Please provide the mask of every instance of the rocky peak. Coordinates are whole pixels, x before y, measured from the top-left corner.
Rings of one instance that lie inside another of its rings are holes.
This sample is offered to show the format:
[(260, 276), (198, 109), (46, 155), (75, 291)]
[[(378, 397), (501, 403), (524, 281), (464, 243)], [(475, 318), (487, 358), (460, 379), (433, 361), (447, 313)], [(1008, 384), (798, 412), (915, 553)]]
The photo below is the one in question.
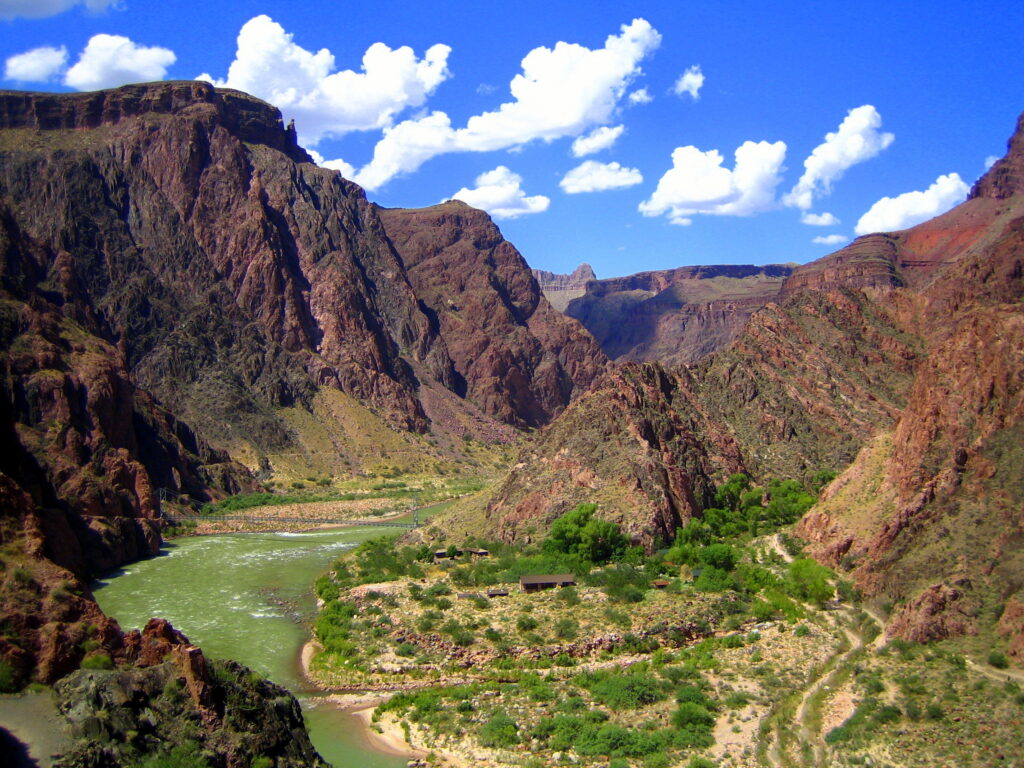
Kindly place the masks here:
[(971, 190), (968, 200), (984, 197), (1001, 200), (1024, 192), (1024, 113), (1018, 119), (1016, 130), (1008, 141), (1007, 154), (993, 165)]
[(126, 85), (115, 89), (75, 94), (9, 91), (0, 91), (0, 129), (27, 129), (41, 131), (89, 129), (116, 125), (126, 120), (150, 114), (162, 115), (179, 114), (204, 115), (212, 122), (221, 124), (242, 141), (269, 146), (282, 152), (297, 162), (312, 162), (311, 157), (297, 145), (294, 127), (285, 127), (280, 110), (248, 94), (228, 89), (218, 89), (203, 81), (165, 81), (152, 83)]
[(539, 269), (533, 269), (532, 271), (542, 291), (546, 292), (554, 290), (581, 290), (585, 288), (588, 281), (595, 280), (596, 276), (591, 266), (584, 262), (579, 265), (573, 272), (567, 275)]

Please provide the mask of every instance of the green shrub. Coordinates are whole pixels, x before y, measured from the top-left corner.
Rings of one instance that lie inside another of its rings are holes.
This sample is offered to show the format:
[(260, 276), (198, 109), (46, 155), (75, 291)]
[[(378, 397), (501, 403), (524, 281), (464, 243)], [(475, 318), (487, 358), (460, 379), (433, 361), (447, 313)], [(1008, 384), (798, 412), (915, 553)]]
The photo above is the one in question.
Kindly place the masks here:
[(747, 705), (750, 700), (750, 696), (748, 693), (740, 691), (733, 691), (726, 696), (723, 703), (730, 709), (740, 709)]
[(694, 702), (684, 702), (671, 714), (671, 724), (677, 728), (682, 729), (694, 728), (701, 729), (710, 729), (714, 726), (715, 716), (704, 707)]
[(12, 693), (18, 690), (17, 676), (13, 666), (6, 659), (0, 658), (0, 693)]
[(597, 504), (582, 504), (554, 521), (542, 546), (545, 552), (575, 555), (584, 560), (594, 563), (603, 563), (624, 555), (628, 546), (628, 539), (622, 534), (618, 525), (609, 521), (601, 520), (593, 517)]
[(576, 680), (578, 684), (590, 691), (596, 701), (614, 710), (633, 709), (663, 700), (666, 696), (666, 683), (650, 675), (612, 671), (603, 671), (580, 675)]
[(530, 616), (520, 616), (516, 622), (517, 629), (522, 632), (528, 632), (536, 629), (539, 623), (536, 619)]
[(992, 650), (988, 656), (988, 664), (998, 669), (1006, 669), (1009, 665), (1006, 655), (1002, 652), (997, 650)]
[(834, 591), (829, 581), (831, 574), (829, 569), (808, 558), (800, 558), (789, 563), (786, 584), (787, 590), (790, 594), (799, 599), (810, 601), (820, 605), (833, 597)]
[(509, 717), (507, 713), (502, 710), (496, 710), (479, 731), (479, 741), (483, 746), (493, 748), (510, 748), (519, 743), (518, 731), (519, 727), (517, 723)]
[(580, 604), (580, 599), (577, 591), (575, 587), (569, 586), (558, 591), (557, 598), (569, 606), (574, 606)]
[(418, 651), (416, 646), (407, 642), (403, 642), (396, 647), (396, 655), (403, 657), (412, 657), (416, 655)]
[(81, 663), (81, 668), (89, 670), (108, 670), (113, 669), (114, 665), (110, 656), (102, 653), (88, 656), (83, 659)]
[(557, 637), (563, 640), (573, 640), (578, 636), (579, 628), (579, 623), (568, 617), (559, 619), (556, 623), (554, 630)]
[(714, 705), (704, 691), (699, 686), (687, 684), (682, 686), (677, 690), (676, 699), (677, 703), (692, 703), (697, 704), (706, 709), (714, 709)]
[(149, 756), (142, 764), (142, 768), (209, 768), (210, 764), (202, 755), (198, 743), (191, 742), (176, 746), (167, 753)]

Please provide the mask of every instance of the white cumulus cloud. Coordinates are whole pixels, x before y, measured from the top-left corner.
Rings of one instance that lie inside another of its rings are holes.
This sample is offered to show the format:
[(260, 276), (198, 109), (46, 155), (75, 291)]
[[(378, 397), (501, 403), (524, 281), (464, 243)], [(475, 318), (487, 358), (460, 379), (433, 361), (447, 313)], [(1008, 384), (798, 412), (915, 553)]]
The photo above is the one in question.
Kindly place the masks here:
[(806, 210), (810, 208), (816, 195), (826, 195), (830, 193), (832, 183), (841, 178), (846, 169), (876, 156), (891, 144), (895, 138), (893, 134), (879, 131), (882, 122), (880, 114), (873, 105), (864, 105), (849, 111), (836, 132), (827, 133), (824, 142), (816, 147), (804, 162), (805, 171), (794, 187), (784, 198), (784, 204)]
[(813, 237), (812, 243), (816, 244), (832, 246), (842, 244), (848, 241), (849, 237), (839, 234), (832, 234), (830, 235)]
[(987, 156), (984, 161), (984, 168), (987, 172), (1000, 158), (997, 156)]
[(576, 157), (583, 157), (610, 148), (623, 133), (625, 129), (624, 124), (613, 127), (601, 126), (586, 134), (575, 139), (572, 145), (572, 154)]
[(322, 154), (313, 149), (307, 149), (308, 154), (312, 157), (316, 165), (321, 167), (340, 172), (342, 176), (348, 179), (353, 179), (356, 172), (354, 167), (342, 159), (327, 160)]
[(884, 197), (876, 202), (858, 221), (855, 227), (856, 233), (860, 235), (876, 232), (887, 232), (905, 229), (945, 212), (964, 199), (970, 188), (956, 172), (940, 176), (927, 190), (903, 193), (893, 198)]
[(651, 103), (653, 99), (647, 88), (640, 88), (628, 94), (628, 99), (631, 104), (640, 105)]
[(643, 182), (643, 178), (639, 170), (621, 166), (618, 162), (604, 163), (591, 160), (584, 162), (567, 173), (560, 182), (560, 186), (567, 194), (601, 191), (632, 186)]
[(675, 94), (681, 96), (688, 93), (695, 101), (699, 98), (699, 92), (704, 84), (705, 78), (699, 65), (693, 65), (677, 79), (673, 89)]
[(334, 55), (326, 47), (314, 53), (296, 44), (292, 35), (266, 15), (259, 15), (244, 24), (238, 35), (236, 54), (225, 80), (215, 79), (205, 73), (199, 77), (217, 85), (246, 91), (277, 106), (287, 118), (294, 118), (301, 142), (313, 145), (327, 135), (338, 137), (353, 131), (376, 130), (390, 126), (403, 110), (422, 106), (439, 85), (450, 76), (446, 61), (452, 49), (442, 43), (431, 46), (420, 60), (407, 45), (394, 50), (380, 41), (371, 45), (363, 55), (361, 71), (336, 70)]
[(732, 170), (722, 167), (723, 157), (717, 150), (703, 151), (694, 146), (677, 147), (672, 154), (673, 167), (663, 175), (651, 197), (640, 204), (639, 209), (645, 216), (667, 215), (672, 223), (686, 226), (691, 223), (690, 216), (697, 214), (746, 216), (768, 210), (775, 206), (775, 190), (780, 181), (787, 146), (781, 141), (773, 143), (747, 141), (735, 151), (735, 166)]
[(498, 167), (482, 174), (475, 181), (476, 186), (473, 190), (464, 187), (453, 195), (451, 199), (458, 199), (474, 207), (484, 210), (496, 219), (513, 219), (522, 215), (539, 213), (548, 210), (550, 199), (541, 195), (527, 197), (522, 189), (522, 178), (505, 166)]
[(45, 82), (54, 78), (62, 72), (67, 63), (68, 57), (67, 49), (63, 45), (59, 48), (48, 46), (42, 46), (7, 58), (5, 64), (4, 79), (25, 82)]
[(176, 61), (176, 56), (172, 50), (156, 46), (149, 47), (136, 44), (127, 37), (105, 34), (97, 34), (90, 39), (76, 62), (66, 73), (64, 79), (65, 85), (81, 91), (102, 89), (135, 82), (162, 80), (166, 76), (168, 67)]
[(604, 47), (593, 50), (577, 44), (558, 42), (553, 48), (541, 47), (533, 49), (522, 59), (522, 71), (511, 80), (510, 89), (513, 100), (502, 104), (495, 110), (471, 116), (463, 128), (453, 128), (449, 117), (443, 111), (403, 122), (385, 130), (370, 162), (360, 170), (356, 180), (369, 189), (377, 189), (397, 174), (414, 172), (428, 159), (447, 152), (494, 151), (518, 147), (535, 140), (551, 141), (570, 136), (577, 136), (594, 126), (606, 124), (614, 114), (631, 83), (641, 72), (640, 61), (660, 45), (661, 36), (646, 20), (636, 19), (621, 28), (621, 34), (607, 37)]
[(35, 19), (55, 16), (79, 5), (84, 5), (89, 12), (99, 12), (119, 5), (119, 0), (0, 0), (0, 19), (29, 18)]
[(827, 212), (817, 214), (806, 212), (801, 215), (801, 222), (806, 225), (813, 226), (834, 226), (840, 223), (839, 219), (831, 213)]

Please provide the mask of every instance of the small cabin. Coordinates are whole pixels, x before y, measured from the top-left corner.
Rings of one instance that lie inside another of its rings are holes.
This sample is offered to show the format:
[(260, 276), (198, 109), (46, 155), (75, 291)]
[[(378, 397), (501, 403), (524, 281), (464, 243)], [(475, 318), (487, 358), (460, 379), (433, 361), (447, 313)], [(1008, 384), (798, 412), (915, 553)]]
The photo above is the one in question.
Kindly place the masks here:
[(651, 587), (658, 589), (664, 589), (671, 583), (667, 580), (661, 579), (651, 581)]
[(456, 598), (463, 599), (481, 599), (482, 597), (479, 593), (458, 593)]
[(464, 551), (468, 554), (473, 556), (482, 557), (488, 557), (491, 553), (485, 549), (475, 548), (471, 548), (467, 547)]
[(454, 554), (450, 554), (448, 549), (438, 549), (440, 550), (435, 550), (433, 554), (434, 560), (441, 560), (463, 556), (463, 549), (455, 549)]
[(509, 591), (507, 589), (499, 588), (493, 589), (488, 589), (486, 594), (488, 598), (499, 597), (504, 597), (509, 595)]
[(574, 575), (570, 573), (564, 574), (555, 574), (528, 576), (521, 577), (520, 582), (523, 591), (528, 592), (532, 592), (559, 587), (575, 586), (576, 582)]

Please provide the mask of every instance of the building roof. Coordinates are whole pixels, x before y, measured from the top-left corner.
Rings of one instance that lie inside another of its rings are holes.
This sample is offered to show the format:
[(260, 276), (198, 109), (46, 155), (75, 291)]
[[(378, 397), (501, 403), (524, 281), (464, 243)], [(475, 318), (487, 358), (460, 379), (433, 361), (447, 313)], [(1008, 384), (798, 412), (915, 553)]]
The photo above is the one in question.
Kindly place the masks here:
[(520, 582), (522, 585), (531, 584), (563, 583), (568, 582), (575, 583), (575, 576), (570, 573), (565, 573), (561, 574), (553, 574), (525, 576), (521, 577)]

